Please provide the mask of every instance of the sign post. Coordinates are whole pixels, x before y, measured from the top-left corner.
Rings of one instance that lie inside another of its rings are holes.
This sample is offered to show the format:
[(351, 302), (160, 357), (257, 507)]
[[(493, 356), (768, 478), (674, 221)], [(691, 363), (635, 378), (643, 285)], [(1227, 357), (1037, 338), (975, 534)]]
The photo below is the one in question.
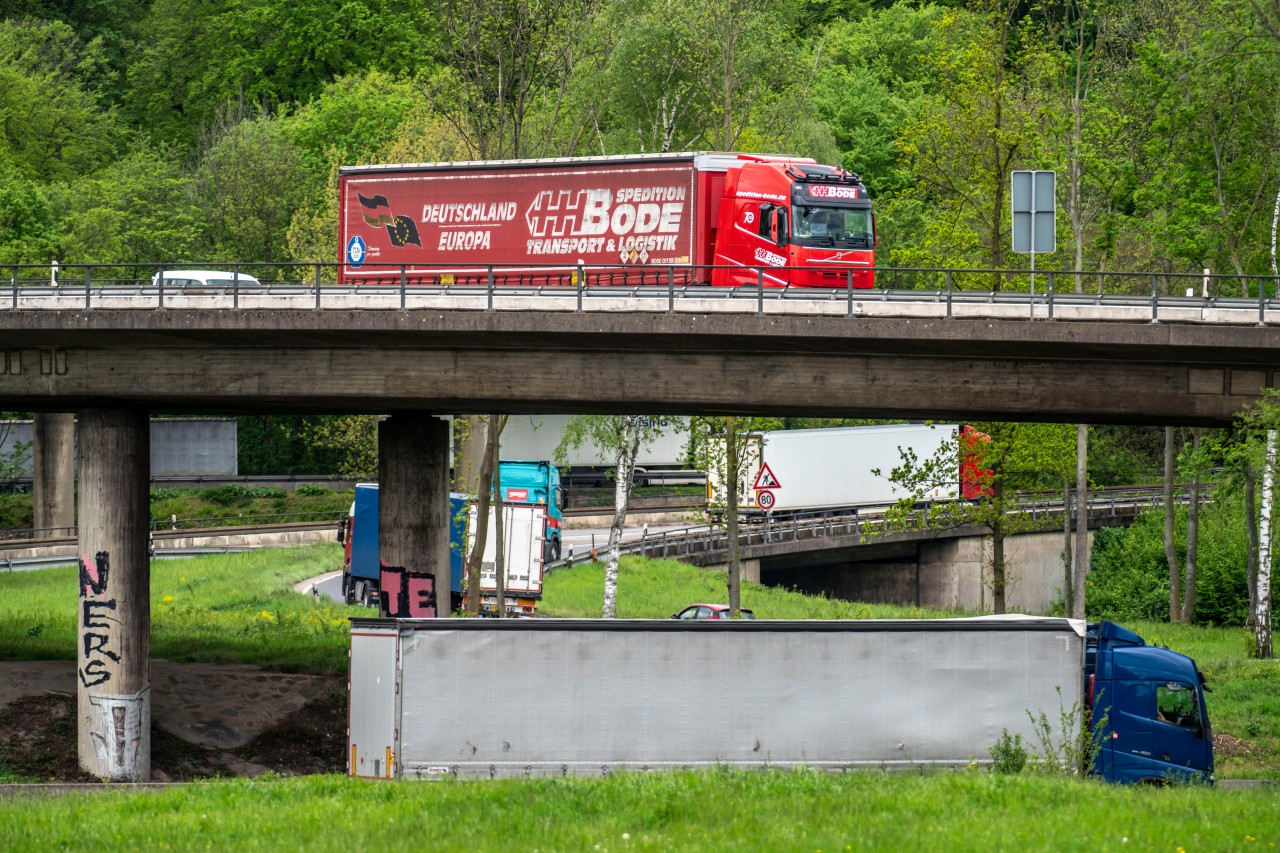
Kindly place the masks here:
[[(1056, 212), (1055, 189), (1056, 172), (1049, 170), (1012, 171), (1011, 178), (1012, 240), (1014, 253), (1029, 253), (1031, 277), (1030, 292), (1034, 298), (1035, 253), (1051, 253), (1056, 250), (1056, 238), (1055, 217)], [(1032, 314), (1034, 317), (1034, 299), (1032, 299)]]

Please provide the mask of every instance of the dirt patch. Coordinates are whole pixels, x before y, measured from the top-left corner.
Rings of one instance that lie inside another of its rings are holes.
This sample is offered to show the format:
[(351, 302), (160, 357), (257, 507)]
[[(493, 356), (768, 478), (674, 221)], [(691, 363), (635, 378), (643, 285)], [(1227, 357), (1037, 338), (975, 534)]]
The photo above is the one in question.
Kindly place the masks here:
[(1257, 745), (1236, 738), (1228, 734), (1217, 732), (1213, 732), (1213, 748), (1215, 757), (1219, 759), (1230, 757), (1250, 757), (1254, 752)]
[(335, 691), (328, 695), (311, 701), (277, 725), (260, 734), (248, 744), (237, 749), (236, 753), (252, 763), (264, 766), (283, 774), (333, 773), (345, 771), (348, 715), (346, 693)]
[(91, 782), (97, 780), (79, 769), (77, 751), (76, 698), (64, 693), (48, 693), (38, 696), (24, 697), (0, 708), (0, 764), (11, 773), (39, 781)]
[[(245, 745), (232, 750), (223, 750), (189, 742), (153, 723), (151, 734), (152, 771), (155, 781), (186, 781), (217, 777), (254, 776), (270, 771), (286, 775), (344, 772), (347, 710), (346, 693), (336, 691), (311, 701)], [(98, 782), (79, 768), (77, 747), (76, 696), (51, 691), (42, 695), (22, 697), (0, 708), (0, 769), (39, 782)]]

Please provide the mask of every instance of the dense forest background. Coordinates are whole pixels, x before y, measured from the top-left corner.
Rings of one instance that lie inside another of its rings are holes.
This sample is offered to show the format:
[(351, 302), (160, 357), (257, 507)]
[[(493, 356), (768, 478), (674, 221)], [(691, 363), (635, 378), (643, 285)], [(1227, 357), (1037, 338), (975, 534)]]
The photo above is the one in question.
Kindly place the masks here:
[(1269, 274), (1280, 169), (1280, 0), (982, 0), (932, 3), (853, 0), (440, 0), (8, 0), (0, 27), (0, 263), (303, 262), (336, 261), (336, 170), (348, 164), (721, 149), (802, 154), (861, 173), (877, 204), (883, 265), (1021, 267), (1027, 258), (1008, 252), (1008, 187), (1012, 169), (1058, 170), (1058, 252), (1036, 258), (1039, 268)]

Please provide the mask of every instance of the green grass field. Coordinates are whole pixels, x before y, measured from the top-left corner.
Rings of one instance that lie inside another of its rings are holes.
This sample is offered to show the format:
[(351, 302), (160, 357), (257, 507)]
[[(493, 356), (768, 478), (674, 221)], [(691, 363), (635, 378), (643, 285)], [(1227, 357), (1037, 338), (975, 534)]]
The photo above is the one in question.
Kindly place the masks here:
[[(348, 616), (368, 614), (363, 608), (343, 606), (293, 592), (293, 583), (342, 567), (341, 547), (336, 543), (325, 542), (298, 548), (264, 550), (152, 561), (152, 657), (182, 662), (247, 663), (280, 670), (328, 674), (347, 671)], [(77, 568), (71, 567), (0, 574), (0, 659), (74, 659), (76, 643)]]
[(1201, 788), (1123, 789), (1099, 782), (1027, 775), (1002, 776), (985, 773), (912, 774), (716, 771), (704, 773), (619, 774), (606, 780), (376, 783), (334, 776), (195, 784), (187, 788), (140, 794), (101, 793), (52, 799), (0, 801), (0, 846), (11, 851), (138, 849), (294, 850), (591, 851), (1017, 851), (1246, 851), (1274, 849), (1280, 833), (1280, 799), (1271, 790), (1227, 791)]
[[(1242, 791), (1203, 788), (1123, 789), (1092, 780), (1036, 775), (1002, 776), (976, 770), (930, 774), (755, 772), (620, 774), (608, 779), (459, 782), (374, 783), (337, 777), (221, 781), (147, 794), (99, 793), (51, 799), (0, 800), (0, 850), (27, 850), (144, 847), (150, 849), (225, 849), (654, 850), (1241, 850), (1274, 849), (1280, 840), (1280, 797), (1268, 789)], [(153, 657), (175, 660), (238, 661), (279, 669), (324, 673), (346, 670), (347, 617), (368, 612), (293, 593), (293, 583), (338, 567), (341, 554), (334, 543), (302, 548), (158, 561), (152, 566)], [(1280, 673), (1274, 663), (1248, 659), (1245, 632), (1151, 623), (1127, 625), (1148, 639), (1195, 656), (1213, 688), (1208, 701), (1215, 730), (1243, 740), (1245, 752), (1218, 755), (1218, 777), (1280, 779)], [(11, 659), (73, 657), (76, 574), (69, 569), (0, 575), (0, 654)], [(625, 558), (620, 570), (620, 616), (664, 618), (692, 601), (725, 601), (723, 576), (672, 562)], [(745, 583), (742, 603), (763, 618), (921, 618), (963, 615), (829, 600)], [(586, 564), (548, 576), (542, 610), (547, 616), (598, 616), (603, 569)]]

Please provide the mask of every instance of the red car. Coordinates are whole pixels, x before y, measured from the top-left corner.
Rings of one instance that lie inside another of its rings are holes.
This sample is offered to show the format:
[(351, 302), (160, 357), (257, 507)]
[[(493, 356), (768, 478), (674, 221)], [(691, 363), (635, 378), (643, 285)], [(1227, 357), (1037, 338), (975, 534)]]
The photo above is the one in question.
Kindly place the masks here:
[[(730, 607), (725, 604), (694, 604), (671, 616), (672, 619), (691, 620), (707, 620), (730, 619)], [(755, 619), (754, 612), (748, 609), (740, 608), (740, 619)]]

